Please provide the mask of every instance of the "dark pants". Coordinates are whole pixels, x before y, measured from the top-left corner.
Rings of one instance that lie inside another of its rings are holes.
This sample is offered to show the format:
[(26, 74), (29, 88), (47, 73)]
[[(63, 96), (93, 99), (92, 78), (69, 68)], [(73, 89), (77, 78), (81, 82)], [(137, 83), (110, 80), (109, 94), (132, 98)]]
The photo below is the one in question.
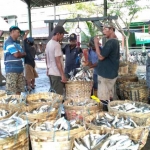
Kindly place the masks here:
[(98, 75), (97, 74), (93, 74), (93, 83), (94, 81), (93, 85), (93, 89), (96, 90), (98, 89)]
[(51, 91), (53, 91), (57, 93), (58, 94), (63, 95), (64, 93), (64, 83), (61, 82), (61, 78), (62, 77), (58, 76), (49, 75), (50, 83), (51, 87)]

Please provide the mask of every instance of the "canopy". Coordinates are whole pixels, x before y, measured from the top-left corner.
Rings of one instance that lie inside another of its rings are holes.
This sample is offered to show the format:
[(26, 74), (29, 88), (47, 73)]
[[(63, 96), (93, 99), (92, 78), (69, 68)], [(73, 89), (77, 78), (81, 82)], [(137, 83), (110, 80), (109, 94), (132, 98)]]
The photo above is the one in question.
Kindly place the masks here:
[(56, 6), (61, 5), (65, 5), (70, 4), (84, 2), (93, 1), (95, 0), (21, 0), (27, 3), (28, 4), (30, 4), (30, 7), (39, 7), (54, 6), (55, 5)]

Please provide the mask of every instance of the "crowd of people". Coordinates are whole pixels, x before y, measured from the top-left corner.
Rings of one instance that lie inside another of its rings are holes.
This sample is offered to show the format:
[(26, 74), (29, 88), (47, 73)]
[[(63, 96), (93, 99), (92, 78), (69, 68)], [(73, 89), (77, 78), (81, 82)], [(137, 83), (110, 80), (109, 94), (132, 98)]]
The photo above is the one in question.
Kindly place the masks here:
[[(94, 80), (93, 89), (93, 94), (99, 98), (103, 104), (103, 109), (107, 111), (107, 105), (109, 101), (113, 100), (114, 90), (114, 85), (116, 81), (118, 74), (120, 53), (120, 49), (119, 42), (115, 34), (115, 29), (113, 25), (109, 22), (103, 25), (103, 33), (107, 40), (105, 44), (101, 46), (99, 42), (100, 41), (99, 37), (91, 37), (89, 43), (89, 47), (86, 51), (88, 52), (88, 58), (86, 63), (82, 67), (83, 70), (86, 71), (93, 68), (93, 82)], [(16, 26), (12, 26), (10, 29), (10, 34), (9, 38), (5, 41), (4, 46), (4, 59), (6, 75), (6, 88), (7, 92), (18, 94), (24, 91), (25, 81), (26, 81), (27, 88), (29, 91), (35, 88), (35, 79), (38, 75), (35, 69), (35, 56), (34, 39), (31, 37), (27, 38), (29, 31), (26, 31), (23, 37), (23, 49), (17, 41), (22, 31)], [(65, 90), (65, 84), (70, 76), (70, 72), (73, 71), (74, 76), (76, 73), (76, 68), (81, 67), (81, 58), (84, 54), (82, 50), (77, 43), (77, 35), (73, 32), (69, 37), (69, 43), (63, 49), (60, 44), (61, 40), (62, 41), (64, 34), (68, 34), (62, 26), (55, 26), (52, 39), (47, 43), (45, 51), (46, 55), (47, 76), (48, 76), (50, 81), (51, 91), (54, 91), (58, 94), (63, 95)], [(63, 55), (65, 55), (65, 64), (63, 61)], [(24, 77), (24, 67), (25, 69), (25, 80)]]

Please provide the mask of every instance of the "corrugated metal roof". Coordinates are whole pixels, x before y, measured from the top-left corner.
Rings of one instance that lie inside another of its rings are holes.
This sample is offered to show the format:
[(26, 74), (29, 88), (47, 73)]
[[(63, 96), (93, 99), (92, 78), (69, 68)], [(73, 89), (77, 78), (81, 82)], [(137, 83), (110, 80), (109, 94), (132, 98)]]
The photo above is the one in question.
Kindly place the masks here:
[(30, 2), (31, 7), (41, 7), (52, 6), (56, 5), (56, 6), (60, 5), (64, 5), (76, 3), (86, 2), (91, 1), (95, 1), (93, 0), (21, 0), (27, 3), (28, 4)]

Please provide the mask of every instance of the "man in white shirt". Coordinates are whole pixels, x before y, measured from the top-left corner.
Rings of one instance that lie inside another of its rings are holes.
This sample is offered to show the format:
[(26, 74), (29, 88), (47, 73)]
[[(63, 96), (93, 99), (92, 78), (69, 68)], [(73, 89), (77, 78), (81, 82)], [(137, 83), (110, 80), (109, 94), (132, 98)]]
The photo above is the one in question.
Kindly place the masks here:
[(47, 73), (47, 76), (48, 74), (50, 81), (52, 91), (53, 90), (58, 94), (63, 95), (64, 82), (65, 84), (67, 80), (64, 73), (63, 52), (62, 54), (61, 44), (60, 46), (59, 42), (63, 39), (64, 34), (68, 34), (67, 33), (62, 26), (56, 26), (54, 30), (54, 33), (52, 39), (47, 43), (45, 52), (46, 54)]

